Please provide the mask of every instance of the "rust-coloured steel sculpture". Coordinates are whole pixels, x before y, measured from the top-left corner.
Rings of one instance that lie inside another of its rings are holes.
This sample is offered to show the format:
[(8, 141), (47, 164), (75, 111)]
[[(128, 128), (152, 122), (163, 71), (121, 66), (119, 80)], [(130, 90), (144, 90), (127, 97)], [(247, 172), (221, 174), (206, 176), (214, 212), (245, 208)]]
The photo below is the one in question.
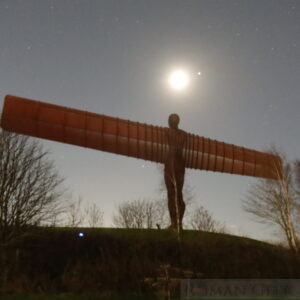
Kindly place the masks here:
[[(160, 163), (164, 163), (167, 157), (169, 148), (166, 136), (168, 128), (150, 125), (64, 107), (8, 95), (5, 99), (1, 120), (1, 127), (5, 130), (27, 135), (61, 142), (147, 160)], [(280, 158), (274, 155), (233, 145), (188, 133), (183, 151), (185, 167), (189, 168), (274, 179), (279, 179), (281, 175), (282, 165)]]
[(184, 183), (185, 167), (185, 159), (183, 153), (187, 138), (187, 133), (178, 127), (180, 120), (179, 116), (176, 114), (171, 114), (168, 120), (169, 128), (166, 132), (167, 139), (168, 145), (168, 153), (167, 158), (164, 164), (164, 178), (167, 190), (168, 200), (168, 205), (171, 223), (171, 227), (179, 232), (182, 228), (182, 222), (185, 210), (185, 205), (182, 192)]

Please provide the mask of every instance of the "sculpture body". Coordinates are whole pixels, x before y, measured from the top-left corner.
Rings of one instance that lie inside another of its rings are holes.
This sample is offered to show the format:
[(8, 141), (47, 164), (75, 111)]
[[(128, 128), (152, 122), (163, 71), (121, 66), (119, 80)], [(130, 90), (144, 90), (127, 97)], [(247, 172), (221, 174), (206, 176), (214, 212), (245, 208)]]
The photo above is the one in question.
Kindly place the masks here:
[(8, 95), (5, 100), (1, 118), (1, 127), (5, 130), (27, 135), (99, 150), (165, 164), (165, 180), (168, 192), (168, 201), (172, 228), (181, 227), (185, 207), (182, 197), (182, 191), (185, 168), (189, 168), (273, 179), (280, 179), (282, 172), (282, 163), (280, 158), (274, 155), (225, 143), (188, 133), (178, 129), (179, 117), (172, 114), (169, 119), (169, 128), (144, 124), (93, 113)]
[(183, 153), (184, 146), (186, 142), (187, 136), (186, 132), (183, 131), (178, 128), (179, 120), (179, 116), (175, 114), (169, 115), (169, 128), (167, 132), (167, 140), (169, 148), (167, 156), (165, 163), (164, 173), (164, 177), (167, 190), (168, 200), (168, 206), (170, 215), (171, 225), (172, 229), (182, 229), (182, 221), (184, 214), (185, 208), (185, 204), (183, 198), (182, 191), (184, 182), (185, 166), (185, 162), (184, 158)]

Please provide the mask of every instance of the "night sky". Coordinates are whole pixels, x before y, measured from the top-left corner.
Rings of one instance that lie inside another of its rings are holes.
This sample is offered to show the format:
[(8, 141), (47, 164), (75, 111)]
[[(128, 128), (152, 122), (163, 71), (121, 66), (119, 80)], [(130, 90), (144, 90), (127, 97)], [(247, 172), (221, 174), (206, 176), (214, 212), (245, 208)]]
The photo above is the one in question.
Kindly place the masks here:
[[(300, 89), (300, 1), (277, 0), (225, 1), (128, 0), (110, 1), (45, 0), (27, 1), (0, 0), (0, 106), (6, 93), (84, 110), (167, 127), (168, 114), (176, 112), (181, 116), (180, 128), (195, 134), (259, 150), (266, 150), (274, 143), (292, 160), (299, 157)], [(111, 217), (119, 203), (139, 198), (154, 199), (158, 197), (162, 174), (154, 163), (48, 141), (41, 141), (49, 149), (59, 171), (66, 179), (65, 185), (73, 192), (74, 197), (81, 195), (85, 203), (97, 202), (104, 212), (106, 226), (111, 226)], [(196, 202), (211, 211), (218, 220), (226, 223), (233, 233), (247, 235), (260, 239), (272, 239), (272, 230), (256, 223), (240, 208), (249, 186), (256, 179), (233, 175), (194, 170), (187, 172), (186, 182), (194, 188)], [(192, 78), (189, 87), (180, 93), (171, 90), (166, 81), (169, 73), (178, 68), (186, 70)]]

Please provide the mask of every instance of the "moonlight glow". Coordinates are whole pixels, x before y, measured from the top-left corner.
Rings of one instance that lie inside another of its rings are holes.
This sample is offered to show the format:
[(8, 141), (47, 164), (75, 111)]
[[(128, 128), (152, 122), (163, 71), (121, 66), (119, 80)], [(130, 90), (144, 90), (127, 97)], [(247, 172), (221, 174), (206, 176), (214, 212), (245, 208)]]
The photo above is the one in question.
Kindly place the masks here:
[(185, 89), (188, 85), (189, 81), (189, 77), (187, 73), (183, 71), (179, 70), (172, 73), (169, 78), (169, 83), (173, 89), (180, 90), (181, 90)]

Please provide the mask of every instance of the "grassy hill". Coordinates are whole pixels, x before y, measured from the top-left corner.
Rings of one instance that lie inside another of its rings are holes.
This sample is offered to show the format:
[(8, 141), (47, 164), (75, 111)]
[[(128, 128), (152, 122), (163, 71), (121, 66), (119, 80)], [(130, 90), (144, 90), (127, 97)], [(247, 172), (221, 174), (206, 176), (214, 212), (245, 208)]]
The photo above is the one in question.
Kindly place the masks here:
[[(113, 292), (135, 294), (155, 294), (163, 293), (166, 288), (171, 289), (173, 293), (178, 293), (179, 289), (178, 283), (180, 278), (296, 278), (300, 278), (300, 259), (290, 251), (283, 248), (255, 240), (224, 234), (211, 233), (188, 230), (183, 232), (182, 242), (178, 243), (175, 233), (168, 230), (156, 230), (98, 229), (82, 228), (78, 229), (60, 228), (38, 228), (12, 244), (1, 249), (0, 274), (2, 289), (9, 292), (52, 293), (86, 293), (111, 295)], [(84, 232), (84, 237), (79, 237), (78, 232)]]

